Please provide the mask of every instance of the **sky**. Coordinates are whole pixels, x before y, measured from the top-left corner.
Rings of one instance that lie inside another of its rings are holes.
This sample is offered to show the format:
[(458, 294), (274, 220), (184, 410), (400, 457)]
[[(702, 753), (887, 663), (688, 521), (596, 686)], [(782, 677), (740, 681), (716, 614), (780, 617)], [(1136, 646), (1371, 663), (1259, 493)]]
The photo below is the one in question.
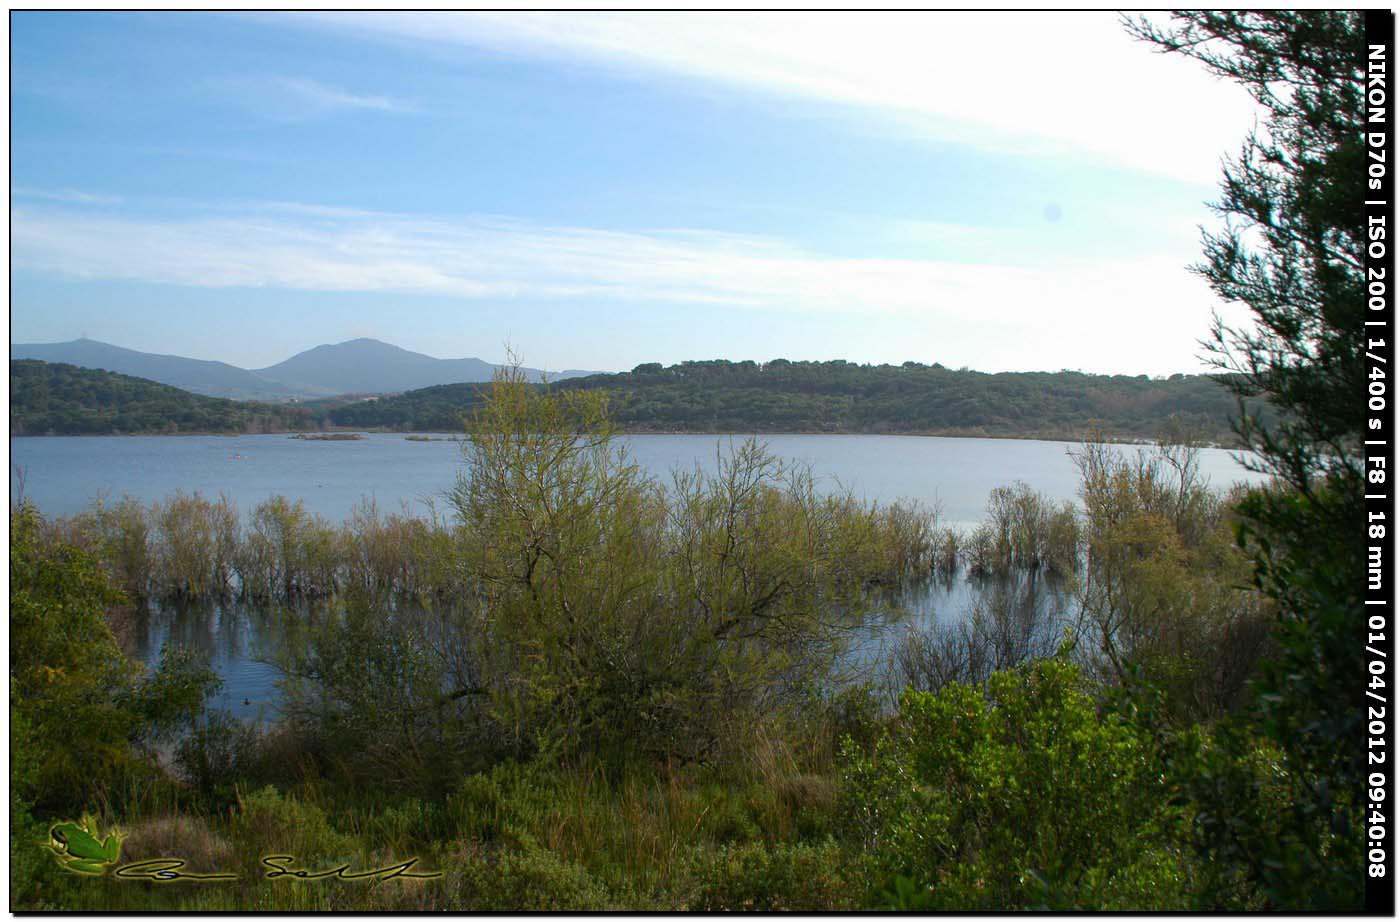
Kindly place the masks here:
[(1155, 375), (1198, 372), (1213, 310), (1242, 320), (1187, 269), (1200, 257), (1200, 231), (1221, 226), (1212, 210), (1223, 157), (1235, 152), (1258, 116), (1244, 89), (1131, 38), (1114, 13), (1038, 14), (11, 13), (11, 342), (56, 342), (85, 336), (127, 347), (262, 368), (318, 344), (368, 336), (438, 357), (504, 360), (508, 348), (531, 367), (623, 371), (641, 363), (712, 359), (938, 363), (986, 371), (1059, 370)]

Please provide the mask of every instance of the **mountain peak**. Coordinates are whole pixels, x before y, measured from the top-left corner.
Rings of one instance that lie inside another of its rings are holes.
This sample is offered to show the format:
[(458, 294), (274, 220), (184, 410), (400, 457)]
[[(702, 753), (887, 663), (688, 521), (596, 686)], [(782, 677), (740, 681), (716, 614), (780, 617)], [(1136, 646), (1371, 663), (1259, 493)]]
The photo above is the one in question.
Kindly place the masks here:
[[(497, 367), (478, 358), (440, 359), (368, 337), (361, 337), (333, 344), (324, 344), (302, 352), (278, 364), (255, 370), (260, 376), (287, 384), (337, 393), (376, 393), (399, 392), (437, 385), (490, 381)], [(528, 378), (536, 381), (543, 373), (535, 369), (522, 369)], [(555, 378), (578, 375), (550, 375)]]
[[(297, 355), (304, 355), (312, 353), (354, 352), (360, 354), (409, 355), (422, 355), (395, 345), (369, 337), (360, 337), (336, 343), (326, 343), (318, 345)], [(423, 355), (424, 358), (432, 357)]]
[[(11, 345), (11, 358), (61, 362), (88, 368), (98, 368), (168, 384), (205, 395), (255, 399), (273, 399), (292, 396), (311, 397), (350, 393), (368, 394), (400, 392), (435, 385), (490, 381), (497, 367), (478, 358), (440, 359), (367, 337), (318, 345), (268, 368), (249, 370), (218, 362), (135, 351), (85, 338), (63, 343)], [(542, 373), (533, 369), (522, 369), (530, 380), (537, 380)], [(555, 379), (578, 376), (567, 372), (550, 376)]]
[(246, 370), (220, 362), (136, 351), (83, 336), (79, 339), (57, 343), (12, 343), (10, 349), (11, 360), (30, 359), (109, 371), (165, 384), (201, 395), (265, 400), (304, 395), (304, 393), (264, 379)]

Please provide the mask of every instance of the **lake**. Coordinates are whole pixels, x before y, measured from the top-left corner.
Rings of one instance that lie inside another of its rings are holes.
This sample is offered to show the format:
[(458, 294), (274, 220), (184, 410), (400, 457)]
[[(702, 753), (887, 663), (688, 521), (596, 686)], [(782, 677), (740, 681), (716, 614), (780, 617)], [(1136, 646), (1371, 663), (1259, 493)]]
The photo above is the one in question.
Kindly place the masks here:
[[(180, 490), (230, 498), (245, 515), (259, 503), (276, 494), (303, 500), (310, 510), (334, 521), (344, 520), (361, 500), (372, 497), (384, 511), (405, 507), (422, 514), (434, 500), (440, 508), (462, 465), (460, 441), (410, 441), (401, 435), (371, 434), (354, 441), (299, 440), (283, 435), (11, 438), (11, 500), (22, 493), (49, 517), (75, 514), (100, 497), (118, 499), (127, 494), (149, 504)], [(990, 490), (1020, 480), (1057, 500), (1075, 500), (1079, 480), (1070, 442), (868, 435), (773, 435), (760, 437), (776, 456), (810, 465), (822, 489), (848, 488), (869, 501), (917, 500), (940, 510), (942, 524), (970, 528), (981, 522)], [(133, 653), (151, 663), (168, 640), (205, 651), (225, 684), (213, 704), (248, 719), (276, 716), (276, 669), (265, 662), (280, 640), (287, 613), (256, 611), (238, 602), (189, 610), (156, 609), (136, 619)], [(621, 438), (634, 460), (652, 476), (666, 480), (674, 470), (698, 466), (713, 471), (718, 453), (743, 437), (704, 435), (636, 435)], [(953, 620), (964, 616), (975, 595), (966, 582), (931, 587), (917, 602), (920, 617)], [(1243, 468), (1230, 451), (1206, 450), (1201, 453), (1201, 473), (1217, 488), (1261, 478)], [(886, 653), (898, 634), (897, 626), (864, 638), (857, 649), (862, 659), (874, 662)]]
[[(375, 499), (382, 510), (397, 511), (403, 504), (422, 515), (433, 500), (440, 508), (462, 465), (461, 443), (454, 441), (411, 441), (398, 434), (369, 434), (357, 441), (300, 440), (283, 435), (208, 436), (21, 437), (11, 439), (11, 500), (18, 498), (22, 470), (23, 494), (48, 516), (70, 515), (90, 505), (94, 498), (131, 496), (150, 504), (180, 490), (227, 496), (244, 512), (277, 493), (306, 503), (307, 508), (334, 521), (344, 520), (365, 497)], [(980, 522), (991, 489), (1020, 480), (1057, 500), (1075, 500), (1079, 476), (1071, 454), (1077, 443), (1028, 440), (866, 435), (770, 435), (759, 437), (775, 455), (810, 465), (824, 488), (848, 487), (863, 498), (885, 502), (910, 498), (940, 508), (942, 523), (969, 527)], [(667, 480), (672, 470), (698, 465), (713, 471), (717, 453), (743, 436), (687, 435), (634, 435), (621, 438), (635, 461), (653, 476)], [(1201, 453), (1201, 472), (1216, 488), (1259, 477), (1242, 468), (1231, 451), (1208, 449)]]

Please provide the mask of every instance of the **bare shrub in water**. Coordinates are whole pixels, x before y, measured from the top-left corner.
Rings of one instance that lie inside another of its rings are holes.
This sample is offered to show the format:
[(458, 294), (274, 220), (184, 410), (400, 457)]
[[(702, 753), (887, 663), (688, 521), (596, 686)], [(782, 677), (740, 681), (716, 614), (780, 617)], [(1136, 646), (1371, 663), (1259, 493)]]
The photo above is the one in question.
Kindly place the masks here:
[(976, 577), (988, 577), (1004, 571), (1009, 561), (1004, 551), (1005, 545), (1000, 541), (992, 526), (984, 522), (969, 534), (963, 544), (963, 555), (969, 575)]
[(54, 520), (49, 527), (55, 535), (62, 535), (64, 540), (82, 547), (100, 561), (131, 600), (139, 601), (147, 597), (156, 569), (156, 562), (152, 553), (151, 518), (144, 505), (128, 495), (118, 502), (109, 504), (98, 498), (90, 509), (69, 518)]
[(1249, 588), (1250, 562), (1234, 543), (1231, 505), (1198, 478), (1197, 444), (1164, 441), (1154, 450), (1126, 456), (1103, 444), (1086, 444), (1076, 459), (1081, 469), (1088, 562), (1079, 598), (1085, 641), (1079, 649), (1091, 673), (1120, 684), (1144, 680), (1163, 688), (1182, 714), (1196, 719), (1220, 714), (1238, 702), (1248, 674), (1266, 646), (1269, 609), (1266, 599)]
[(944, 528), (937, 530), (934, 551), (934, 567), (942, 575), (951, 575), (958, 570), (964, 550), (964, 540), (960, 532), (952, 528)]
[(196, 600), (226, 592), (238, 544), (238, 514), (226, 497), (212, 503), (197, 493), (189, 494), (179, 491), (173, 497), (152, 506), (150, 515), (155, 527), (154, 541), (156, 588), (160, 596)]
[(879, 525), (889, 543), (892, 553), (889, 559), (891, 574), (898, 578), (916, 578), (927, 576), (935, 565), (939, 532), (937, 525), (938, 513), (917, 503), (894, 502), (881, 508)]
[(461, 576), (460, 556), (452, 529), (434, 513), (428, 520), (407, 513), (382, 514), (373, 500), (365, 500), (352, 511), (351, 520), (340, 528), (340, 548), (343, 558), (341, 574), (344, 588), (363, 594), (434, 599), (459, 597), (467, 590)]
[(1079, 531), (1074, 506), (1068, 502), (1057, 505), (1021, 481), (1012, 486), (993, 488), (989, 497), (986, 527), (990, 529), (989, 543), (994, 569), (1002, 573), (1013, 567), (1030, 570), (1043, 570), (1060, 575), (1073, 574), (1078, 560)]
[(365, 595), (386, 595), (399, 590), (407, 590), (410, 583), (405, 537), (399, 521), (394, 517), (381, 516), (375, 501), (366, 499), (352, 511), (351, 520), (344, 529), (343, 549), (346, 555), (345, 583), (348, 588)]
[(301, 596), (329, 595), (335, 591), (341, 560), (340, 533), (322, 517), (307, 513), (302, 500), (292, 503), (280, 495), (261, 503), (254, 509), (246, 537), (242, 545), (237, 568), (244, 593), (253, 599), (290, 598)]
[(1010, 575), (980, 583), (962, 621), (907, 631), (895, 653), (894, 666), (901, 683), (922, 691), (937, 691), (949, 683), (975, 683), (984, 681), (995, 672), (1054, 654), (1069, 624), (1061, 603), (1061, 588), (1034, 572)]

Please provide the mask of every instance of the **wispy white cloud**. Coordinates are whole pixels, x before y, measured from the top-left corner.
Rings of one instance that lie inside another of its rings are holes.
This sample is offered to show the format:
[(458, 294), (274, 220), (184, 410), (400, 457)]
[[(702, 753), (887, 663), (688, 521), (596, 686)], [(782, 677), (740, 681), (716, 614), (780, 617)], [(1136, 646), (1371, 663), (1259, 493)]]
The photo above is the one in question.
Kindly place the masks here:
[(42, 189), (26, 187), (11, 187), (11, 193), (14, 197), (84, 205), (113, 205), (122, 203), (122, 198), (118, 196), (92, 193), (71, 189)]
[(979, 356), (978, 367), (1044, 367), (1044, 345), (1055, 342), (1056, 367), (1103, 367), (1104, 350), (1130, 353), (1140, 360), (1158, 352), (1171, 357), (1139, 367), (1173, 370), (1189, 367), (1200, 331), (1206, 328), (1213, 299), (1174, 259), (1072, 264), (1050, 269), (926, 260), (831, 257), (767, 237), (684, 230), (637, 232), (543, 225), (492, 217), (444, 219), (279, 204), (208, 218), (164, 220), (31, 207), (12, 209), (13, 265), (18, 269), (85, 279), (119, 279), (207, 288), (265, 287), (297, 290), (437, 295), (469, 300), (577, 303), (581, 311), (596, 311), (616, 304), (718, 306), (736, 309), (899, 318), (950, 347), (946, 353)]
[(272, 80), (278, 88), (299, 98), (310, 105), (326, 109), (362, 109), (394, 112), (413, 111), (414, 107), (405, 101), (381, 95), (367, 95), (357, 94), (325, 85), (309, 79), (290, 77), (279, 77)]
[(455, 43), (516, 55), (584, 62), (649, 79), (662, 74), (884, 113), (910, 133), (1036, 156), (1074, 156), (1200, 183), (1216, 183), (1221, 154), (1235, 150), (1257, 111), (1243, 88), (1212, 78), (1190, 61), (1157, 54), (1125, 33), (1114, 13), (694, 13), (349, 12), (296, 14), (299, 21), (356, 33), (422, 43)]
[(305, 119), (346, 112), (410, 113), (418, 111), (416, 105), (408, 100), (377, 94), (358, 93), (302, 77), (282, 75), (241, 75), (212, 82), (215, 91), (257, 114), (276, 119)]

